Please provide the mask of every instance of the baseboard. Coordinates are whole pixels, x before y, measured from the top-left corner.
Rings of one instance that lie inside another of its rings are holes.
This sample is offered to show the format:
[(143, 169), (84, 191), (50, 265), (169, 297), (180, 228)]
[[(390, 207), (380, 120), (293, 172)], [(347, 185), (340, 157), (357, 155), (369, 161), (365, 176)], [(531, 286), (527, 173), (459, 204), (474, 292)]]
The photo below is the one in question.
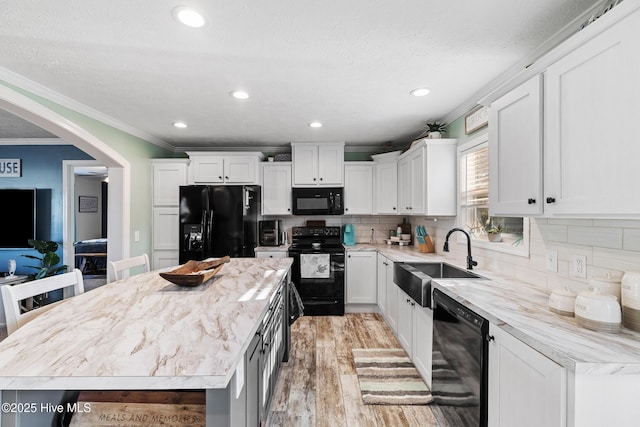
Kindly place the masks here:
[(377, 304), (345, 304), (345, 313), (380, 313), (380, 311)]

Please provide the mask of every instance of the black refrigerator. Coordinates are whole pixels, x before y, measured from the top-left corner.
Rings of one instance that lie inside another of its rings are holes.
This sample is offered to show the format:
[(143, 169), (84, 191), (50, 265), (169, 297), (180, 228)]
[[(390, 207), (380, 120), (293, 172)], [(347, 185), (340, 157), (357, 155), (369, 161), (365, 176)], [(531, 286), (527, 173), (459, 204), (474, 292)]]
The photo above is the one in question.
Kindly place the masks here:
[(258, 217), (260, 210), (260, 186), (221, 186), (193, 185), (180, 187), (179, 224), (180, 235), (179, 260), (181, 264), (191, 260), (200, 260), (212, 257), (222, 257), (228, 255), (232, 257), (254, 257), (254, 250), (258, 242)]

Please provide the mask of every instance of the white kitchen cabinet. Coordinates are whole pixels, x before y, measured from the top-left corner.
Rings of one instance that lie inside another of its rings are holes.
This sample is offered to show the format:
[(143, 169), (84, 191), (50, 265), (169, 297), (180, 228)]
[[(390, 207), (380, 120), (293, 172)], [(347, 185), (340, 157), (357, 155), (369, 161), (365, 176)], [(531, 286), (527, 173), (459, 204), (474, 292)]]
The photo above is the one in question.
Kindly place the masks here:
[(376, 251), (348, 251), (346, 259), (346, 304), (375, 304), (377, 301), (377, 286)]
[(153, 250), (179, 250), (179, 207), (158, 207), (153, 209), (153, 219), (152, 223), (153, 227)]
[(512, 215), (533, 215), (542, 213), (544, 204), (542, 186), (542, 76), (538, 75), (492, 103), (489, 112), (489, 163), (490, 209), (491, 215), (507, 216)]
[[(392, 280), (391, 281), (387, 281), (386, 298), (387, 314), (386, 319), (391, 330), (396, 334), (398, 330), (398, 305), (400, 289)], [(393, 264), (389, 264), (392, 271), (393, 269)], [(393, 273), (391, 273), (391, 277), (393, 278)]]
[(332, 186), (339, 187), (344, 186), (344, 143), (329, 143), (321, 144), (299, 143), (292, 143), (293, 179), (293, 186), (309, 187), (312, 186)]
[(413, 317), (412, 360), (416, 368), (423, 377), (429, 388), (431, 388), (432, 374), (432, 347), (433, 325), (433, 311), (429, 308), (419, 306), (417, 303), (413, 308)]
[(274, 259), (281, 258), (285, 258), (288, 256), (287, 251), (282, 250), (284, 251), (256, 251), (255, 254), (255, 258), (270, 258)]
[(345, 162), (344, 171), (345, 178), (344, 197), (344, 215), (359, 215), (364, 214), (369, 215), (373, 213), (373, 175), (374, 165), (370, 162)]
[(640, 146), (637, 142), (637, 123), (640, 116), (640, 38), (637, 31), (640, 26), (640, 11), (617, 22), (589, 41), (580, 46), (547, 68), (545, 72), (544, 109), (544, 175), (545, 213), (552, 215), (584, 215), (608, 216), (640, 214), (640, 194), (636, 189)]
[(402, 289), (398, 288), (398, 299), (397, 304), (398, 308), (397, 323), (397, 331), (396, 335), (399, 341), (411, 359), (413, 356), (413, 312), (416, 304), (414, 300), (405, 293)]
[(189, 181), (193, 184), (230, 184), (247, 185), (259, 183), (259, 173), (258, 168), (259, 162), (263, 157), (262, 153), (256, 152), (245, 153), (225, 152), (187, 152), (191, 161), (189, 168)]
[(395, 161), (386, 163), (376, 163), (375, 167), (374, 192), (374, 213), (379, 214), (398, 214), (398, 163)]
[(457, 180), (456, 139), (429, 139), (425, 138), (412, 146), (409, 150), (401, 155), (398, 164), (398, 180), (399, 210), (400, 214), (435, 216), (447, 216), (456, 215), (457, 190), (456, 185)]
[(377, 256), (377, 299), (378, 307), (382, 315), (387, 318), (388, 314), (387, 303), (387, 288), (390, 284), (394, 286), (393, 279), (393, 263), (382, 254), (378, 253)]
[(261, 164), (262, 168), (262, 215), (291, 215), (292, 211), (292, 197), (291, 192), (292, 182), (291, 178), (292, 172), (292, 167), (291, 162), (269, 162)]
[(536, 427), (541, 426), (550, 427), (567, 425), (566, 409), (567, 401), (567, 370), (493, 324), (490, 324), (489, 336), (494, 338), (489, 342), (488, 409), (488, 425), (497, 427), (526, 426)]
[(151, 160), (153, 191), (153, 206), (178, 206), (179, 202), (179, 187), (187, 184), (187, 164), (188, 160), (166, 159), (155, 159)]

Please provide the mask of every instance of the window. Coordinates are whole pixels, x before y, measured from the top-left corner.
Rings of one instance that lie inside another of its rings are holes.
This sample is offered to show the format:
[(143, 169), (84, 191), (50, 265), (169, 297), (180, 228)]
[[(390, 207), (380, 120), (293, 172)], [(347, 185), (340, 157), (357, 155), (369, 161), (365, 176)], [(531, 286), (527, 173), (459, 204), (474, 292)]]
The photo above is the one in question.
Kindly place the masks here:
[(486, 134), (458, 147), (459, 156), (459, 221), (461, 228), (467, 230), (471, 236), (474, 246), (525, 256), (529, 254), (528, 236), (529, 218), (515, 217), (505, 217), (489, 216), (489, 167), (488, 138)]

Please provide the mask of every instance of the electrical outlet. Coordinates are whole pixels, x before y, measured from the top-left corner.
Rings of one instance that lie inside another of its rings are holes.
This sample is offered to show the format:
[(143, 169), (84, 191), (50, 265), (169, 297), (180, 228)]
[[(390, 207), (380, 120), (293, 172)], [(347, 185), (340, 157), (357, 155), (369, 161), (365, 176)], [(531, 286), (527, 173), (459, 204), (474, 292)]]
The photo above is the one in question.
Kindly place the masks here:
[(558, 254), (557, 250), (548, 250), (546, 254), (546, 267), (547, 271), (556, 272), (558, 271)]
[(587, 269), (586, 264), (586, 256), (582, 255), (574, 255), (572, 265), (572, 276), (582, 278), (587, 278), (586, 269)]

